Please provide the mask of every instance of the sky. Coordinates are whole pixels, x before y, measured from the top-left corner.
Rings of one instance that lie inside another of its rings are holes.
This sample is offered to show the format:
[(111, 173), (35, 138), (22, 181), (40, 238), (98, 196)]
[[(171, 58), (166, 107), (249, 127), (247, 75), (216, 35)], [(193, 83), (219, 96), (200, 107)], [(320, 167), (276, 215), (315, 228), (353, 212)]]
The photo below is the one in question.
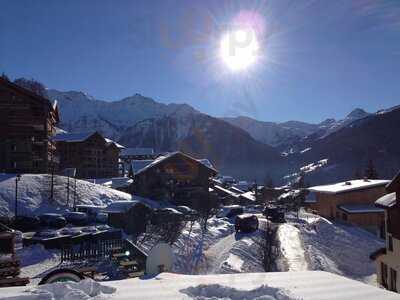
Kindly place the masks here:
[[(83, 91), (99, 99), (114, 101), (139, 93), (164, 103), (187, 103), (199, 110), (214, 116), (234, 116), (243, 115), (266, 121), (282, 122), (289, 120), (319, 122), (327, 118), (342, 118), (355, 108), (360, 107), (370, 112), (400, 104), (400, 1), (396, 0), (273, 0), (235, 1), (215, 0), (189, 1), (73, 0), (0, 0), (0, 70), (13, 79), (21, 77), (33, 78), (54, 89)], [(239, 71), (230, 69), (221, 56), (221, 42), (226, 34), (239, 26), (250, 26), (256, 33), (258, 49), (256, 59), (249, 67)]]

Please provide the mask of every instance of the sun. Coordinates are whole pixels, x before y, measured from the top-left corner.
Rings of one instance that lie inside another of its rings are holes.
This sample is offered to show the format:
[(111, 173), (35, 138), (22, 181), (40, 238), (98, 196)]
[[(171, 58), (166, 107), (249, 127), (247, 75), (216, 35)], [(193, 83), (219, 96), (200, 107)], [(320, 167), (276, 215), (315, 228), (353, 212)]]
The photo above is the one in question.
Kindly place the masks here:
[(230, 31), (224, 34), (221, 40), (220, 49), (220, 56), (225, 64), (233, 71), (240, 71), (246, 69), (256, 62), (259, 49), (259, 47), (255, 31), (249, 28), (243, 28)]

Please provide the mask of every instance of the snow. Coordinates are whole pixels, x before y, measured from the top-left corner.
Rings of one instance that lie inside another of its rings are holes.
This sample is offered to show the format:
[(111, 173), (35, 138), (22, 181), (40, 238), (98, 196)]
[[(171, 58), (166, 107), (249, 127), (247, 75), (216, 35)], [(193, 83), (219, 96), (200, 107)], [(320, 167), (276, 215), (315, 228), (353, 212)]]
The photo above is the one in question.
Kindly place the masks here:
[(324, 185), (311, 187), (307, 190), (314, 192), (333, 194), (352, 191), (356, 190), (360, 190), (368, 188), (383, 186), (389, 183), (389, 180), (368, 180), (361, 179), (357, 180), (354, 180), (327, 185)]
[(390, 207), (394, 206), (397, 202), (397, 197), (396, 192), (394, 192), (383, 196), (376, 201), (375, 204), (382, 207)]
[(300, 151), (301, 155), (302, 154), (312, 149), (313, 148), (309, 147), (307, 148), (306, 148)]
[(46, 250), (41, 244), (37, 244), (28, 247), (18, 248), (16, 253), (21, 262), (21, 272), (20, 277), (26, 277), (30, 278), (30, 284), (36, 284), (40, 281), (43, 276), (51, 270), (59, 266), (60, 260), (59, 252), (54, 250)]
[(84, 141), (96, 133), (94, 132), (82, 132), (80, 133), (60, 133), (53, 137), (53, 141), (60, 142), (80, 142)]
[(344, 204), (337, 207), (340, 209), (348, 213), (382, 213), (385, 211), (382, 209), (377, 207), (372, 204), (371, 205), (365, 204)]
[(300, 235), (300, 230), (294, 226), (289, 224), (284, 224), (279, 226), (277, 233), (280, 244), (280, 249), (285, 259), (287, 266), (287, 271), (304, 271), (309, 269), (305, 254), (304, 249)]
[[(70, 178), (70, 189), (69, 202), (67, 207), (67, 177), (54, 175), (54, 201), (50, 203), (50, 191), (51, 175), (45, 174), (22, 174), (21, 179), (18, 184), (18, 210), (20, 215), (38, 215), (44, 213), (63, 213), (72, 207), (74, 195), (73, 185), (74, 181)], [(132, 200), (132, 195), (108, 188), (101, 185), (94, 184), (83, 180), (76, 180), (77, 188), (77, 204), (81, 204), (103, 206), (115, 201), (128, 200)], [(4, 216), (14, 212), (15, 204), (15, 174), (0, 174), (0, 215)]]
[(110, 188), (115, 188), (113, 189), (127, 187), (134, 181), (131, 178), (127, 177), (114, 177), (112, 178), (107, 178), (88, 180), (89, 181), (98, 184), (100, 184)]
[(269, 287), (267, 285), (263, 285), (255, 289), (251, 290), (241, 290), (227, 286), (223, 286), (218, 284), (202, 284), (195, 287), (190, 287), (180, 291), (183, 293), (188, 295), (192, 299), (206, 300), (209, 299), (211, 300), (216, 299), (230, 299), (234, 300), (249, 299), (256, 299), (285, 300), (296, 299), (291, 297), (289, 292), (282, 289)]
[[(306, 260), (310, 270), (322, 270), (334, 273), (372, 284), (376, 284), (375, 276), (376, 268), (375, 263), (369, 259), (371, 253), (384, 246), (384, 241), (378, 238), (374, 235), (358, 227), (350, 225), (338, 223), (333, 223), (321, 217), (312, 214), (301, 212), (299, 220), (293, 214), (285, 216), (289, 224), (297, 228), (302, 242)], [(297, 243), (296, 247), (289, 244), (291, 248), (286, 247), (286, 249), (293, 249), (301, 245)], [(299, 253), (303, 252), (300, 248)], [(289, 258), (293, 257), (288, 255)]]
[(16, 298), (12, 297), (8, 298), (8, 297), (2, 299), (12, 300), (11, 299), (15, 300), (19, 299), (28, 300), (41, 300), (39, 299), (48, 300), (56, 299), (65, 300), (96, 299), (105, 299), (116, 291), (116, 288), (109, 286), (103, 285), (91, 279), (86, 279), (76, 283), (74, 282), (59, 282), (51, 284), (43, 285), (31, 288), (22, 293), (22, 295)]
[[(152, 278), (139, 278), (99, 283), (88, 279), (79, 283), (58, 283), (27, 289), (26, 287), (2, 288), (2, 298), (9, 300), (70, 299), (103, 299), (109, 297), (116, 300), (147, 299), (230, 299), (234, 300), (249, 299), (267, 299), (290, 300), (294, 299), (315, 300), (332, 300), (336, 299), (347, 300), (361, 299), (366, 300), (385, 300), (398, 299), (399, 295), (392, 292), (374, 287), (330, 273), (319, 271), (304, 271), (302, 272), (280, 272), (212, 275), (182, 275), (170, 273), (164, 273)], [(72, 297), (67, 298), (67, 292)]]

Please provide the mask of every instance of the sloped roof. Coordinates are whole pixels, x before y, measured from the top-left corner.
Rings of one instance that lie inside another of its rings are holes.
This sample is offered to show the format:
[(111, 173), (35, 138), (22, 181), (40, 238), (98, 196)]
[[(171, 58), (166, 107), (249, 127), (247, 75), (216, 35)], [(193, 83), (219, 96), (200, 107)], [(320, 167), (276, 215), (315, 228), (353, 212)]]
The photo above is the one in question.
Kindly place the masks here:
[(126, 212), (132, 207), (139, 203), (139, 201), (116, 201), (114, 202), (113, 202), (109, 205), (107, 207), (104, 211), (106, 213), (122, 213)]
[(211, 162), (207, 159), (198, 159), (196, 160), (208, 167), (212, 169), (215, 169)]
[(327, 185), (316, 186), (308, 188), (309, 191), (330, 194), (336, 194), (340, 193), (366, 189), (374, 187), (385, 186), (390, 180), (367, 180), (361, 179), (359, 180), (354, 180)]
[(211, 168), (198, 161), (198, 160), (184, 153), (177, 151), (179, 152), (174, 152), (166, 154), (162, 156), (157, 157), (157, 158), (143, 168), (138, 171), (135, 175), (136, 175), (140, 174), (153, 167), (160, 164), (162, 162), (175, 156), (180, 155), (185, 157), (189, 159), (197, 162), (201, 165), (213, 172), (215, 174), (219, 173), (213, 168)]
[(114, 144), (117, 148), (121, 149), (125, 149), (125, 147), (112, 140), (108, 138), (104, 138), (107, 144), (107, 145), (112, 144)]
[(134, 175), (141, 170), (153, 162), (155, 160), (132, 160), (131, 163), (131, 168), (133, 172)]
[(396, 205), (396, 194), (397, 193), (393, 192), (379, 198), (375, 203), (376, 206), (384, 208), (390, 208)]
[(60, 133), (54, 136), (53, 139), (54, 141), (59, 142), (82, 142), (86, 140), (90, 137), (96, 133), (97, 132), (84, 132), (82, 133)]
[(382, 213), (385, 211), (382, 209), (377, 207), (372, 204), (343, 204), (338, 206), (339, 209), (347, 213), (352, 214), (371, 213)]
[(386, 187), (387, 191), (390, 192), (395, 192), (396, 190), (400, 191), (400, 171), (390, 182)]

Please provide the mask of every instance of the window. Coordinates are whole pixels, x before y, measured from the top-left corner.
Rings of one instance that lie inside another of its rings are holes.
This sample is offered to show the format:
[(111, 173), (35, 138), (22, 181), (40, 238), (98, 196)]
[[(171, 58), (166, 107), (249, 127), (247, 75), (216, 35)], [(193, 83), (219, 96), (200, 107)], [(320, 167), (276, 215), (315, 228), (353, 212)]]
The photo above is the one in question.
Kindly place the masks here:
[(396, 288), (397, 278), (397, 271), (391, 268), (390, 269), (390, 290), (396, 292), (397, 292), (397, 286)]
[(13, 151), (17, 151), (17, 147), (14, 143), (12, 146), (11, 144), (11, 150)]
[(387, 279), (388, 273), (387, 265), (382, 262), (381, 263), (381, 281), (382, 287), (383, 285), (386, 289), (388, 287), (387, 283)]
[(342, 217), (344, 221), (347, 221), (348, 217), (347, 219), (347, 214), (343, 213)]
[(393, 251), (393, 239), (391, 235), (389, 235), (388, 238), (388, 247), (389, 251)]

